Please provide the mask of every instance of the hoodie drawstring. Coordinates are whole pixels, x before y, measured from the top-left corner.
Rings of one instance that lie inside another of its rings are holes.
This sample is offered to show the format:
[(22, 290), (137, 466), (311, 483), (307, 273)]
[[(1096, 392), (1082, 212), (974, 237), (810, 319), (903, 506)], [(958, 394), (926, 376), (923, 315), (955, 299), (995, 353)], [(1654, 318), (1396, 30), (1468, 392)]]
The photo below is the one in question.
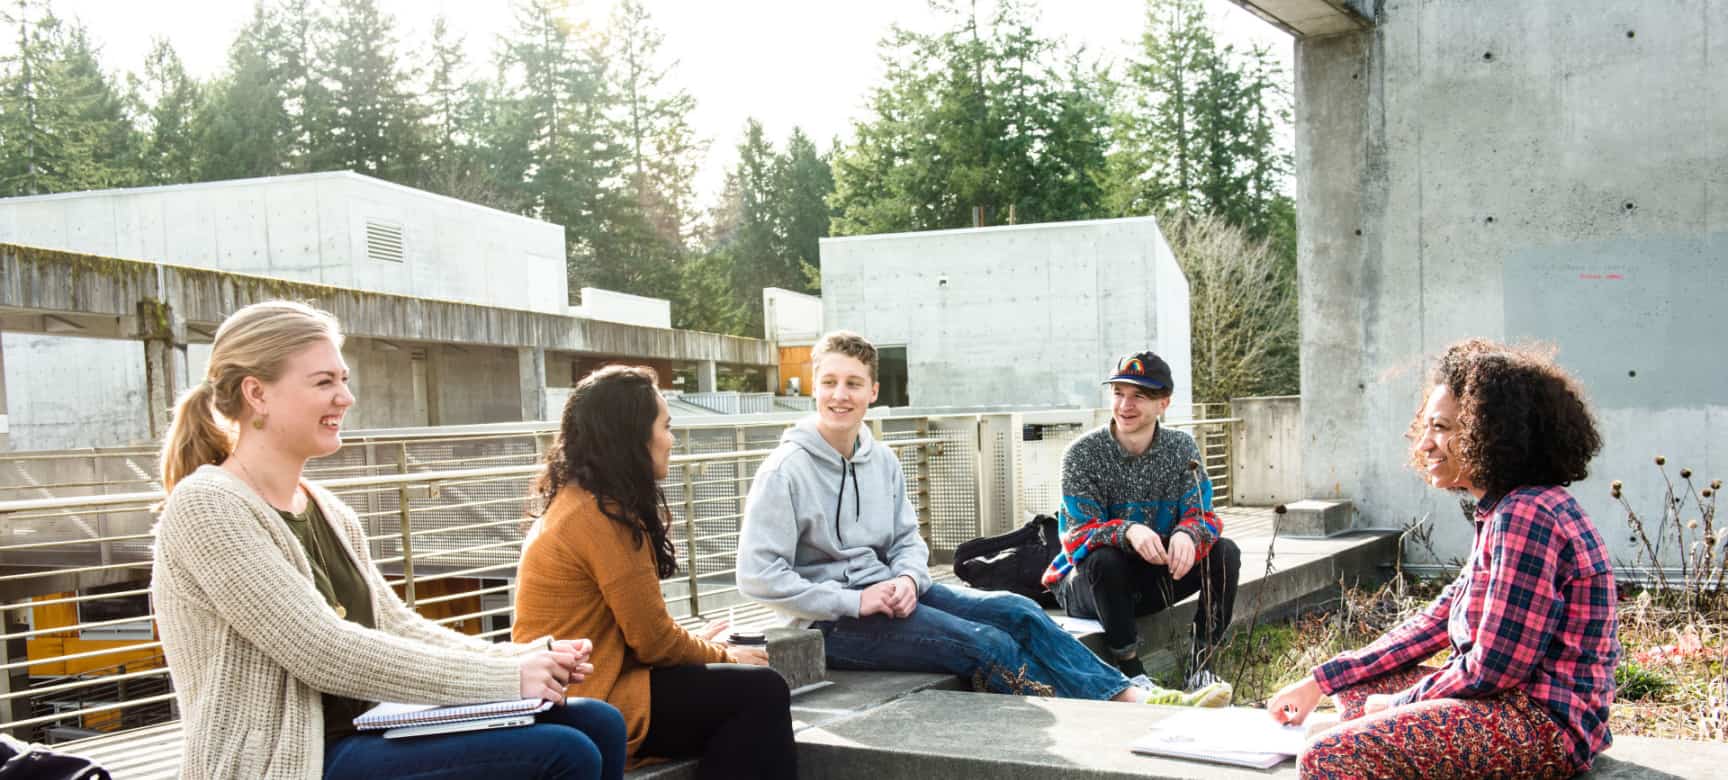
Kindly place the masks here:
[[(835, 529), (837, 542), (841, 542), (841, 530), (840, 515), (843, 505), (843, 501), (846, 484), (846, 475), (848, 462), (842, 458), (842, 473), (836, 503), (836, 508), (834, 513), (836, 529)], [(856, 486), (856, 479), (854, 475), (854, 483)]]
[(842, 459), (842, 474), (836, 501), (836, 508), (834, 513), (835, 521), (836, 540), (841, 542), (841, 515), (845, 493), (848, 470), (852, 480), (854, 496), (855, 516), (855, 522), (861, 518), (861, 490), (858, 484), (856, 466), (850, 466), (850, 462)]

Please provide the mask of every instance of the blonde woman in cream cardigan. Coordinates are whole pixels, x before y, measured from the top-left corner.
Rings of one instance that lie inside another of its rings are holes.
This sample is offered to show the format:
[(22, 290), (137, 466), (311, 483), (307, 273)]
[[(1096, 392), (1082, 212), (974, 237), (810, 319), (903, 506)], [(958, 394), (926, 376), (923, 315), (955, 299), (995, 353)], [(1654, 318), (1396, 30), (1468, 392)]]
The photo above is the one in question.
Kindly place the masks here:
[(327, 778), (405, 776), (420, 778), (621, 778), (625, 731), (618, 711), (604, 702), (582, 699), (554, 707), (529, 726), (395, 740), (354, 732), (351, 719), (377, 701), (444, 704), (536, 697), (562, 703), (564, 688), (590, 672), (588, 640), (493, 644), (443, 628), (413, 613), (397, 597), (370, 560), (362, 527), (351, 509), (329, 492), (301, 479), (305, 461), (337, 451), (342, 420), (353, 404), (337, 324), (329, 314), (296, 303), (268, 302), (247, 306), (226, 319), (216, 334), (206, 378), (180, 398), (162, 455), (161, 473), (167, 497), (157, 528), (152, 593), (160, 633), (184, 721), (183, 778)]

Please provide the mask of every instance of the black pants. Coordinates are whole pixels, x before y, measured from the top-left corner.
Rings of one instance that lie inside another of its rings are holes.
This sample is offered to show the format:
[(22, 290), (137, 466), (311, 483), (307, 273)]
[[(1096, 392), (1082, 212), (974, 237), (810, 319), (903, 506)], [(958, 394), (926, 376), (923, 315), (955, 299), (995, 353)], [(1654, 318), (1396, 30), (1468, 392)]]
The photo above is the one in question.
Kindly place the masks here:
[(791, 725), (789, 692), (784, 679), (770, 668), (732, 664), (654, 668), (650, 674), (650, 728), (639, 751), (641, 755), (668, 758), (699, 757), (697, 778), (740, 778), (791, 779), (797, 777), (794, 739)]
[(1098, 548), (1088, 551), (1062, 587), (1063, 605), (1070, 616), (1098, 620), (1104, 628), (1106, 646), (1120, 657), (1137, 652), (1139, 641), (1136, 619), (1165, 609), (1194, 594), (1200, 593), (1194, 621), (1194, 638), (1188, 658), (1188, 673), (1207, 667), (1212, 651), (1230, 625), (1240, 574), (1240, 549), (1228, 538), (1219, 538), (1204, 557), (1196, 561), (1184, 578), (1173, 581), (1167, 566), (1149, 564), (1136, 553), (1115, 548)]

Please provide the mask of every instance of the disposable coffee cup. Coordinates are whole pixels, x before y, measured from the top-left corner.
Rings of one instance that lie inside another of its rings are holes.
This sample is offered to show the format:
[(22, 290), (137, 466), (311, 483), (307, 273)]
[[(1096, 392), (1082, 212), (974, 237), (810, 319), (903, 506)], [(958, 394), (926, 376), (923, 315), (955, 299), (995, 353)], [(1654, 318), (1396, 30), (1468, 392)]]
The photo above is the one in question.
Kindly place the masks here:
[(734, 631), (729, 634), (729, 643), (734, 646), (741, 647), (751, 647), (766, 648), (767, 642), (763, 631)]

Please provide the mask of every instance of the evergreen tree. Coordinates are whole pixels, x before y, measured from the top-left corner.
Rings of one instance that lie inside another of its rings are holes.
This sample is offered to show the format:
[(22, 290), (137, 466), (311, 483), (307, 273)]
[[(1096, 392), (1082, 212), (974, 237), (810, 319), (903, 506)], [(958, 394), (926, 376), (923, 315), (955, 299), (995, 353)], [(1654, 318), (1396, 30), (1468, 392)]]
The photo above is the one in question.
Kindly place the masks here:
[(1142, 56), (1130, 64), (1112, 129), (1113, 149), (1106, 178), (1110, 212), (1122, 215), (1183, 215), (1214, 214), (1247, 229), (1253, 238), (1269, 237), (1279, 226), (1283, 182), (1290, 172), (1289, 156), (1276, 142), (1276, 128), (1288, 120), (1288, 90), (1275, 63), (1265, 51), (1243, 53), (1218, 45), (1207, 20), (1202, 0), (1147, 0), (1147, 26), (1142, 37)]
[(299, 131), (290, 106), (280, 26), (262, 0), (254, 5), (254, 14), (230, 46), (227, 72), (211, 86), (211, 97), (204, 105), (197, 122), (200, 151), (199, 172), (203, 180), (220, 180), (274, 175), (289, 172)]
[(777, 165), (774, 194), (776, 216), (782, 235), (785, 273), (775, 286), (810, 293), (819, 293), (819, 240), (830, 235), (832, 212), (827, 200), (835, 189), (831, 162), (800, 129), (795, 126)]
[(698, 141), (688, 119), (696, 104), (693, 96), (666, 83), (674, 64), (662, 64), (660, 50), (664, 40), (640, 0), (623, 0), (613, 15), (609, 37), (612, 47), (607, 63), (613, 78), (612, 92), (620, 102), (619, 134), (628, 156), (628, 195), (641, 211), (657, 238), (675, 245), (686, 245), (694, 236), (694, 178), (707, 144)]
[(347, 170), (406, 183), (413, 180), (424, 155), (420, 112), (408, 87), (408, 77), (397, 64), (394, 20), (379, 11), (375, 0), (337, 0), (334, 16), (320, 21), (320, 38), (315, 69), (320, 113), (309, 123), (317, 127), (311, 136), (322, 139), (321, 145), (308, 151), (308, 167), (315, 170)]
[(147, 123), (140, 180), (144, 183), (167, 184), (195, 181), (198, 169), (198, 150), (195, 122), (202, 97), (202, 87), (188, 75), (180, 58), (168, 40), (157, 40), (145, 62), (144, 75), (137, 88), (142, 102), (141, 111)]
[(950, 3), (940, 6), (956, 24), (947, 32), (927, 36), (897, 28), (883, 47), (888, 77), (870, 97), (871, 119), (856, 126), (854, 143), (835, 159), (835, 232), (853, 234), (960, 227), (972, 224), (974, 208), (983, 209), (985, 222), (1070, 220), (1100, 216), (1104, 210), (1095, 177), (1102, 172), (1105, 114), (1093, 89), (1082, 81), (1073, 57), (1061, 57), (1056, 44), (1033, 33), (1026, 7), (1008, 0), (987, 23), (973, 11)]
[(488, 108), (491, 95), (485, 82), (465, 81), (466, 62), (462, 38), (453, 36), (444, 16), (434, 18), (424, 71), (427, 78), (420, 109), (427, 158), (416, 176), (416, 186), (463, 200), (501, 208), (507, 207), (497, 185), (482, 162), (479, 137), (484, 135), (483, 126), (491, 118)]
[(487, 164), (493, 167), (503, 195), (518, 211), (565, 226), (571, 290), (602, 279), (616, 289), (633, 290), (629, 279), (621, 283), (596, 271), (618, 254), (615, 226), (619, 197), (609, 186), (617, 181), (622, 167), (619, 151), (612, 139), (609, 112), (611, 97), (607, 92), (599, 46), (586, 24), (569, 20), (558, 12), (564, 6), (545, 0), (521, 0), (516, 5), (517, 29), (504, 40), (500, 61), (502, 79), (494, 119), (488, 123)]
[[(712, 245), (701, 263), (687, 272), (683, 305), (690, 305), (689, 295), (723, 293), (729, 302), (715, 309), (723, 315), (703, 322), (705, 327), (752, 337), (763, 336), (762, 289), (769, 286), (816, 293), (819, 239), (829, 234), (830, 213), (825, 203), (834, 190), (828, 161), (800, 129), (794, 128), (784, 153), (776, 151), (757, 120), (747, 120), (745, 137), (738, 147), (738, 163), (729, 170), (719, 206), (712, 213)], [(723, 289), (715, 279), (727, 280)]]
[(48, 92), (43, 82), (54, 54), (53, 47), (59, 24), (43, 4), (32, 0), (14, 0), (6, 6), (4, 21), (16, 42), (16, 51), (4, 61), (5, 69), (0, 87), (0, 165), (0, 193), (7, 195), (31, 195), (57, 191), (64, 185), (64, 175), (56, 158), (55, 141), (44, 103)]
[(17, 46), (0, 81), (0, 177), (0, 189), (9, 194), (35, 194), (129, 186), (134, 183), (139, 166), (140, 141), (124, 94), (101, 68), (94, 47), (82, 25), (62, 21), (43, 3), (18, 0), (6, 7), (5, 24), (17, 34)]

